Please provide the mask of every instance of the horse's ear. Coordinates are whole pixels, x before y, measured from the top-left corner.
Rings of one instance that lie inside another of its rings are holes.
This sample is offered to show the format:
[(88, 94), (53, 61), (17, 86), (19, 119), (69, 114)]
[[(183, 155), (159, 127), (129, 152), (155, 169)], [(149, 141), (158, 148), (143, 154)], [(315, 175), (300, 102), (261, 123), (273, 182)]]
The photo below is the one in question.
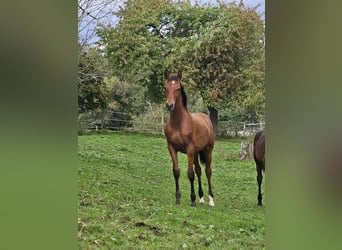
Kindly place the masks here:
[(180, 81), (182, 78), (182, 70), (178, 70), (177, 76)]
[(165, 80), (167, 80), (169, 75), (169, 72), (167, 68), (166, 68), (164, 72), (164, 76)]

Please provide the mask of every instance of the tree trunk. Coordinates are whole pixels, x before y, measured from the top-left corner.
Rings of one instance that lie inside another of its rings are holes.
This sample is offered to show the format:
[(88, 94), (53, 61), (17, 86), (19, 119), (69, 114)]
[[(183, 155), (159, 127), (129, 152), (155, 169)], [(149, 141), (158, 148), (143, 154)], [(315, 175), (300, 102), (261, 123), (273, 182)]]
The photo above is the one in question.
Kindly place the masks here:
[(217, 135), (217, 131), (218, 119), (218, 111), (217, 109), (212, 107), (208, 107), (209, 113), (209, 117), (213, 125), (215, 135)]

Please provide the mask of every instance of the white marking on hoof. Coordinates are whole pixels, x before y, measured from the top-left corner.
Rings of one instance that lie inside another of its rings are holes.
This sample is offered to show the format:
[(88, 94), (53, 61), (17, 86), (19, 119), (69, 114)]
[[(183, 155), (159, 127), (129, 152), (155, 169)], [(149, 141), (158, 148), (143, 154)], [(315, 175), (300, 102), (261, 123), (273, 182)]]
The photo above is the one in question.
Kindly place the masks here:
[(200, 199), (200, 203), (205, 203), (204, 197), (201, 197)]
[(212, 198), (209, 194), (209, 206), (214, 207), (214, 203), (213, 196)]

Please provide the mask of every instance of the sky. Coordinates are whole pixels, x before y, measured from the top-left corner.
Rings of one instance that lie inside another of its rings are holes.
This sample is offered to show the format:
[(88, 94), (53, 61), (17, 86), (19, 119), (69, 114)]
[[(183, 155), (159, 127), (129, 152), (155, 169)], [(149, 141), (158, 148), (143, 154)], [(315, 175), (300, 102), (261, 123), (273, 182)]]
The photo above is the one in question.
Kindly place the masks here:
[[(114, 0), (112, 3), (107, 5), (108, 10), (101, 10), (104, 14), (96, 13), (96, 7), (90, 11), (91, 16), (90, 16), (85, 16), (82, 22), (79, 22), (78, 28), (80, 32), (79, 33), (81, 37), (93, 37), (87, 42), (91, 44), (98, 40), (92, 31), (96, 26), (97, 21), (90, 17), (93, 16), (98, 17), (105, 16), (105, 13), (114, 11), (121, 5), (117, 2), (124, 2), (124, 0)], [(263, 20), (265, 20), (265, 0), (244, 0), (243, 2), (246, 7), (255, 7), (258, 3), (260, 6), (256, 9), (258, 14), (260, 15)], [(209, 3), (215, 5), (216, 0), (193, 0), (193, 2), (197, 2), (201, 4)], [(111, 25), (115, 25), (117, 20), (112, 18), (106, 23), (111, 23)], [(223, 2), (235, 2), (232, 0), (223, 0)], [(83, 0), (78, 0), (79, 5), (82, 5)], [(92, 1), (96, 4), (96, 0)], [(234, 1), (238, 3), (240, 0)], [(79, 14), (81, 11), (79, 8)], [(101, 21), (105, 21), (102, 18)]]

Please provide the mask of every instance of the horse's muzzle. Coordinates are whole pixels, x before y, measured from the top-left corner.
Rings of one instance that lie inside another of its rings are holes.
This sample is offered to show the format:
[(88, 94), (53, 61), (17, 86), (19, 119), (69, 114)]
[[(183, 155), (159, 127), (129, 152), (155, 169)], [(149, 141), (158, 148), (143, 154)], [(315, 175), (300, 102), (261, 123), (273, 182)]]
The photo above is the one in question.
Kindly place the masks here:
[(175, 106), (175, 104), (174, 103), (168, 104), (170, 103), (166, 103), (166, 107), (169, 112), (172, 112), (174, 110)]

